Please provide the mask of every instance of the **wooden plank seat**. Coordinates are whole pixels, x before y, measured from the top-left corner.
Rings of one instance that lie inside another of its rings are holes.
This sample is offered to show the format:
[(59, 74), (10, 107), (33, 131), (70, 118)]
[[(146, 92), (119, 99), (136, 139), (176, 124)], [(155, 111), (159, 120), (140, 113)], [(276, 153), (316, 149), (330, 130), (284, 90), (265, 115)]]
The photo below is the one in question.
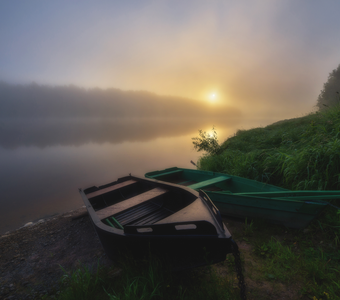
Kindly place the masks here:
[(96, 213), (100, 220), (102, 220), (130, 208), (159, 196), (166, 193), (168, 190), (164, 189), (160, 187), (158, 187), (138, 195), (115, 204), (100, 210), (96, 211)]
[(231, 177), (227, 176), (220, 176), (211, 179), (199, 182), (188, 186), (189, 188), (194, 189), (202, 189), (209, 186), (213, 185), (217, 183), (222, 183), (220, 182), (231, 180)]
[(86, 195), (88, 199), (104, 194), (108, 193), (110, 192), (121, 188), (132, 184), (138, 182), (134, 180), (129, 180), (122, 182), (123, 183), (116, 184), (112, 186), (90, 193)]

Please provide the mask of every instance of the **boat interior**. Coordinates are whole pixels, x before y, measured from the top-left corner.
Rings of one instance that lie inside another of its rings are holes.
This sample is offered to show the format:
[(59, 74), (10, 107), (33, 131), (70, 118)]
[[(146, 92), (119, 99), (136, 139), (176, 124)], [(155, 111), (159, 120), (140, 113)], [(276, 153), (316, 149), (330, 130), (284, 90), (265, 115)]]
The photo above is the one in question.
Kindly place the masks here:
[(197, 190), (201, 189), (205, 191), (221, 191), (229, 193), (264, 192), (284, 191), (285, 189), (279, 187), (268, 185), (265, 183), (230, 175), (205, 171), (186, 169), (171, 168), (160, 171), (150, 172), (146, 174), (146, 177), (159, 180), (173, 183), (187, 186), (188, 187)]
[(198, 198), (193, 194), (184, 190), (172, 188), (163, 188), (159, 186), (155, 186), (152, 182), (144, 181), (140, 181), (133, 179), (130, 179), (119, 182), (115, 182), (101, 187), (94, 187), (84, 190), (84, 192), (100, 220), (105, 224), (114, 228), (123, 229), (127, 225), (139, 226), (144, 225), (151, 225), (169, 216), (185, 207), (195, 201)]

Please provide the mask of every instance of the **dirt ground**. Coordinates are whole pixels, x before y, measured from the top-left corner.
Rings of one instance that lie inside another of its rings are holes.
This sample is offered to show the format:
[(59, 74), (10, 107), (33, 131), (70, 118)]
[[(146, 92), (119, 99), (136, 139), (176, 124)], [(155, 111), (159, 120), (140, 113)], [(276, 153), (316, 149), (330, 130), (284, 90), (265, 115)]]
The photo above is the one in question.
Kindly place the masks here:
[(60, 215), (49, 220), (16, 230), (0, 237), (0, 299), (34, 299), (39, 298), (44, 295), (53, 294), (57, 292), (59, 288), (59, 281), (63, 274), (61, 266), (68, 271), (81, 263), (89, 267), (96, 267), (99, 261), (105, 264), (114, 264), (106, 258), (104, 251), (98, 239), (88, 216), (77, 218), (86, 212), (85, 207), (77, 210)]
[[(42, 297), (55, 294), (59, 289), (60, 279), (64, 273), (61, 266), (67, 270), (75, 268), (81, 264), (91, 268), (97, 266), (98, 262), (107, 266), (114, 266), (112, 261), (107, 258), (91, 223), (89, 216), (85, 215), (86, 209), (82, 208), (66, 213), (33, 225), (16, 230), (0, 237), (0, 299), (8, 300), (21, 299), (29, 300), (38, 299)], [(286, 286), (279, 284), (274, 285), (269, 282), (258, 282), (249, 275), (256, 270), (256, 261), (252, 252), (252, 246), (245, 242), (239, 235), (244, 229), (244, 221), (224, 218), (224, 222), (233, 235), (238, 232), (236, 241), (238, 245), (245, 264), (245, 278), (247, 286), (248, 299), (258, 299), (259, 294), (264, 299), (303, 299), (298, 296), (299, 287), (294, 285)], [(236, 277), (236, 273), (230, 274), (230, 269), (223, 262), (214, 266), (215, 270), (224, 277), (231, 276)]]

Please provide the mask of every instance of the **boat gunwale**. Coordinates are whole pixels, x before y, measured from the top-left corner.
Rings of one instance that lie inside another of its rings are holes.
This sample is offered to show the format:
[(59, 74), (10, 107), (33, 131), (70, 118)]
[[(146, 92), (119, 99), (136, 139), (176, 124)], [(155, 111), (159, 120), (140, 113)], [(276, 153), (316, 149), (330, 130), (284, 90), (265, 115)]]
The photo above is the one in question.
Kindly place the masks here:
[[(298, 198), (292, 199), (289, 198), (291, 197), (273, 197), (267, 196), (269, 197), (263, 197), (254, 195), (250, 195), (245, 193), (230, 193), (222, 191), (204, 191), (210, 194), (223, 195), (227, 196), (229, 195), (235, 197), (241, 198), (241, 197), (253, 199), (258, 199), (259, 201), (268, 202), (272, 202), (273, 200), (278, 201), (293, 203), (306, 204), (314, 204), (327, 205), (329, 204), (325, 202), (321, 202), (320, 200), (313, 200), (315, 199), (310, 200), (296, 199)], [(220, 202), (216, 200), (215, 200), (215, 202)]]

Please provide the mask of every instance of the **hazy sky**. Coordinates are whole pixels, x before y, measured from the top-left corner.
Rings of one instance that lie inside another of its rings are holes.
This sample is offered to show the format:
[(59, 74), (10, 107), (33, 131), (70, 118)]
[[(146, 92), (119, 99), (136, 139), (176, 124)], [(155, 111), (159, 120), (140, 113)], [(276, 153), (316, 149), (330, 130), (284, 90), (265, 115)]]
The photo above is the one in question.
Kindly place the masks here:
[(117, 88), (125, 90), (147, 90), (158, 94), (178, 96), (207, 101), (215, 94), (215, 103), (224, 103), (241, 109), (245, 116), (261, 117), (270, 116), (282, 118), (295, 117), (312, 110), (318, 95), (328, 75), (340, 62), (340, 1), (288, 0), (278, 1), (270, 0), (256, 1), (200, 0), (184, 1), (175, 0), (135, 1), (78, 1), (12, 0), (0, 2), (0, 80), (12, 83), (30, 83), (34, 81), (40, 84), (58, 85), (73, 84), (84, 87)]

